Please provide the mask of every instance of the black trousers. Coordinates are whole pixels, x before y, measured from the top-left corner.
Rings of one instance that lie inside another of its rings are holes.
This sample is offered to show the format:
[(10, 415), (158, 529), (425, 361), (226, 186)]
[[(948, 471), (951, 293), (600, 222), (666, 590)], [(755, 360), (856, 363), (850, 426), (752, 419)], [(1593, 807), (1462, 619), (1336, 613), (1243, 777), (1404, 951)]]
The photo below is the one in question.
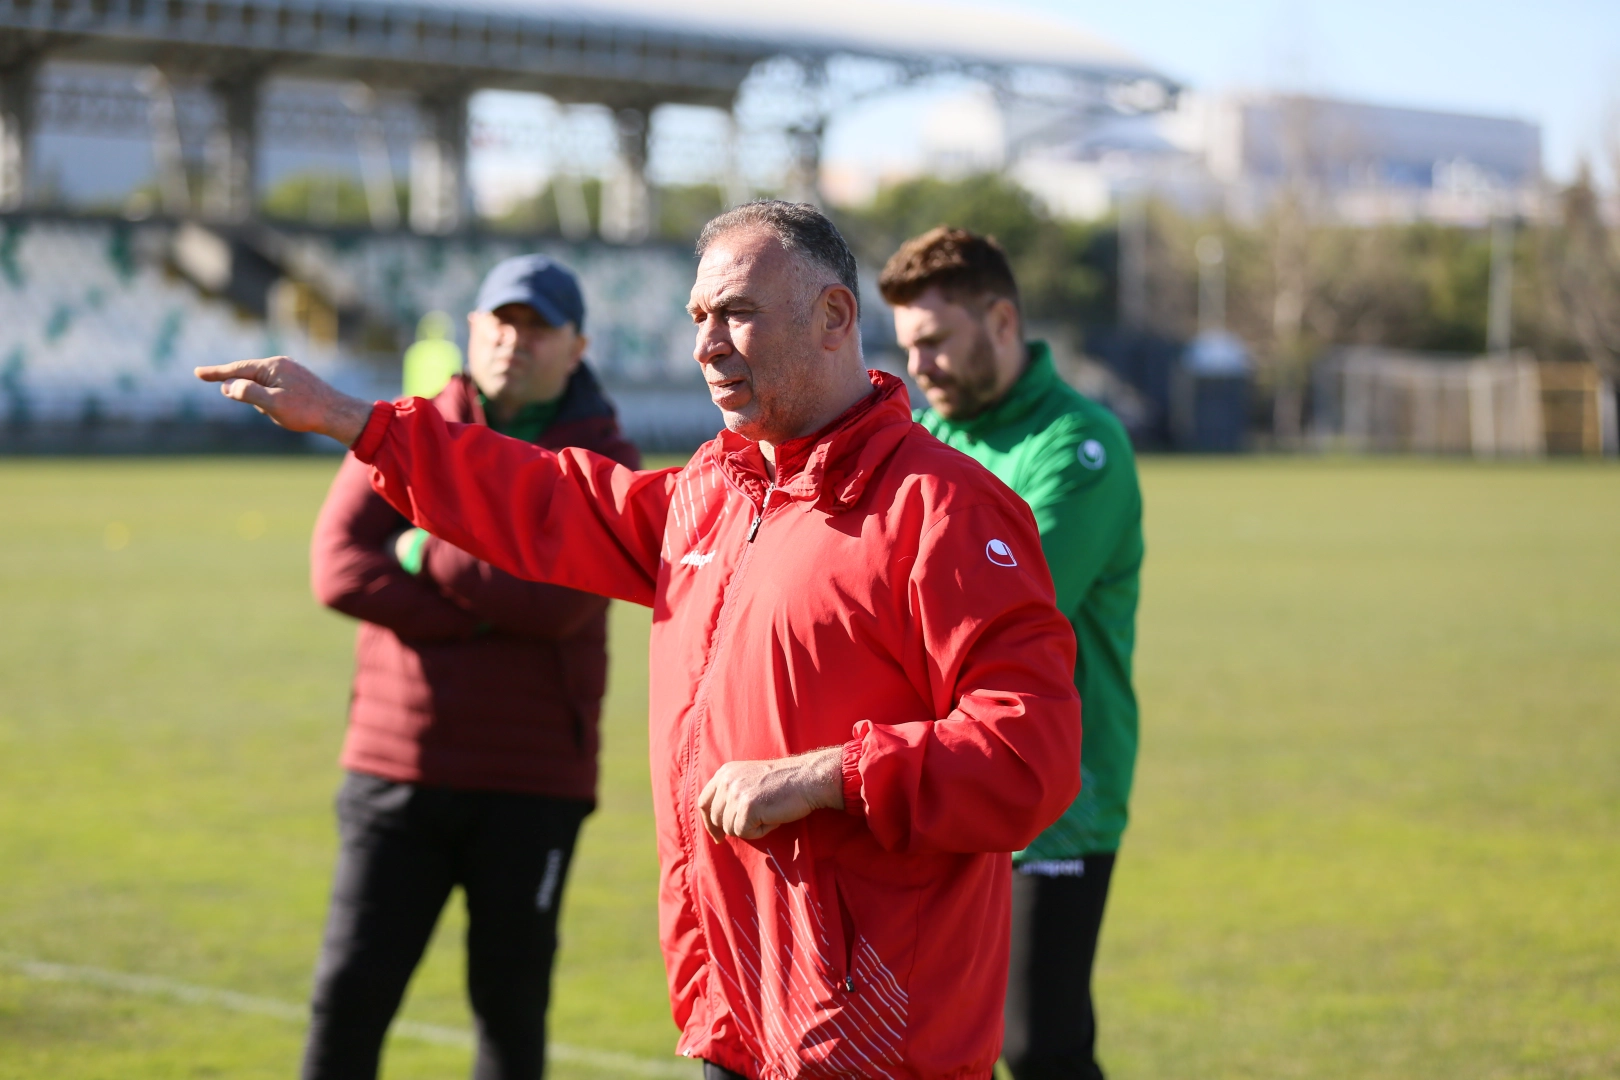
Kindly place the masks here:
[(1005, 1012), (1006, 1031), (1002, 1055), (1016, 1080), (1103, 1080), (1103, 1073), (1095, 1059), (1095, 1019), (1091, 994), (1092, 970), (1115, 854), (1089, 855), (1078, 861), (1082, 873), (1048, 876), (1015, 870), (1013, 877), (1011, 957)]
[(311, 1028), (302, 1069), (303, 1080), (370, 1080), (376, 1076), (384, 1037), (453, 887), (463, 888), (467, 911), (467, 987), (478, 1030), (474, 1080), (539, 1080), (545, 1065), (545, 1029), (559, 902), (580, 825), (593, 806), (589, 802), (510, 793), (462, 791), (418, 786), (351, 772), (336, 797), (341, 840), (329, 915), (315, 978)]

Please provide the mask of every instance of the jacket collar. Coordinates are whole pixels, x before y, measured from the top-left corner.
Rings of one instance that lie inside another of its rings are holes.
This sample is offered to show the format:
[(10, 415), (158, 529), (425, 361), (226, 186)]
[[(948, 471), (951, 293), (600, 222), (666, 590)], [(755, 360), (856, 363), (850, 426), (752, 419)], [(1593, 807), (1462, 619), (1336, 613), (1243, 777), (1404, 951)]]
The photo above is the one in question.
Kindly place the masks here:
[(1026, 417), (1047, 398), (1058, 380), (1050, 349), (1046, 342), (1037, 340), (1026, 343), (1027, 361), (1024, 372), (1001, 399), (983, 412), (965, 421), (954, 421), (940, 416), (939, 421), (942, 428), (976, 436), (1016, 423)]
[[(818, 432), (777, 446), (777, 489), (789, 498), (824, 504), (831, 513), (845, 511), (858, 501), (878, 467), (892, 454), (912, 426), (908, 389), (899, 378), (877, 370), (867, 371), (875, 390)], [(709, 454), (725, 476), (753, 501), (761, 503), (770, 484), (759, 444), (726, 430), (710, 444)]]

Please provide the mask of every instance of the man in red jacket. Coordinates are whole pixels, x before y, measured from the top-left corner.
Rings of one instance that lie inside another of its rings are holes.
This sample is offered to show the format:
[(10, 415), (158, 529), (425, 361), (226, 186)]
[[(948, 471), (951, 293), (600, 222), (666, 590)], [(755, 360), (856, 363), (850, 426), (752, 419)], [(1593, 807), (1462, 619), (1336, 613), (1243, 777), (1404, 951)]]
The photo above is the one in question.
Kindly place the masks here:
[(474, 426), (453, 425), (418, 403), (369, 405), (338, 393), (284, 357), (197, 370), (291, 429), (324, 432), (353, 446), (381, 495), (428, 530), (514, 573), (651, 605), (649, 726), (660, 867), (660, 933), (681, 1054), (704, 1059), (711, 1078), (888, 1077), (988, 1080), (1000, 1047), (1008, 955), (1010, 857), (1065, 810), (1078, 791), (1080, 730), (1072, 632), (1057, 608), (1029, 509), (991, 474), (913, 424), (904, 384), (861, 363), (855, 262), (838, 231), (813, 207), (768, 201), (730, 210), (705, 228), (690, 308), (697, 330), (695, 354), (727, 427), (683, 468), (639, 473), (583, 451), (546, 452)]
[[(311, 552), (312, 588), (323, 603), (361, 621), (343, 765), (348, 772), (337, 801), (342, 842), (316, 984), (303, 1075), (308, 1080), (375, 1077), (383, 1038), (452, 887), (462, 886), (468, 910), (467, 983), (479, 1029), (476, 1078), (539, 1080), (545, 1057), (545, 1019), (560, 897), (580, 823), (595, 805), (599, 707), (606, 680), (606, 598), (520, 579), (411, 524), (371, 489), (370, 468), (349, 454), (338, 473), (316, 525)], [(457, 375), (429, 406), (448, 422), (481, 425), (538, 446), (588, 448), (632, 468), (640, 462), (582, 358), (584, 304), (572, 273), (537, 254), (506, 260), (489, 273), (469, 318), (469, 375)]]

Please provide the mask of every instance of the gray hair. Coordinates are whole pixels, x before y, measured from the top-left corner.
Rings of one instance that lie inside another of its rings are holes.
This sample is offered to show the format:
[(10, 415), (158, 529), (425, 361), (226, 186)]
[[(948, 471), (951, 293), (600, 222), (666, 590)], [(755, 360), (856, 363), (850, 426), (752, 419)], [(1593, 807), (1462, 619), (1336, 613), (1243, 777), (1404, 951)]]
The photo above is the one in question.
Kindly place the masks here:
[(758, 200), (739, 205), (710, 220), (702, 230), (696, 246), (696, 254), (700, 259), (708, 248), (723, 235), (741, 229), (762, 229), (772, 234), (784, 250), (802, 261), (828, 273), (855, 296), (857, 316), (860, 310), (860, 296), (856, 260), (847, 243), (833, 223), (813, 205), (776, 200)]

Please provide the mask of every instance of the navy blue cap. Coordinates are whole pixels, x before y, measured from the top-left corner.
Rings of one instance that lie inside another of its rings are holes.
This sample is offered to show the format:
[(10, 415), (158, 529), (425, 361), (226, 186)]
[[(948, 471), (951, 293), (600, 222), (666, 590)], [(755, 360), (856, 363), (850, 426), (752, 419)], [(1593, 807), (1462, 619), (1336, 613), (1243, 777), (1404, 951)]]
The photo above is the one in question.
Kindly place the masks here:
[(559, 263), (543, 255), (531, 254), (509, 258), (496, 265), (486, 276), (479, 290), (475, 305), (477, 311), (490, 311), (509, 303), (524, 303), (535, 309), (550, 326), (558, 327), (572, 322), (577, 330), (582, 330), (585, 312), (582, 294), (576, 276)]

